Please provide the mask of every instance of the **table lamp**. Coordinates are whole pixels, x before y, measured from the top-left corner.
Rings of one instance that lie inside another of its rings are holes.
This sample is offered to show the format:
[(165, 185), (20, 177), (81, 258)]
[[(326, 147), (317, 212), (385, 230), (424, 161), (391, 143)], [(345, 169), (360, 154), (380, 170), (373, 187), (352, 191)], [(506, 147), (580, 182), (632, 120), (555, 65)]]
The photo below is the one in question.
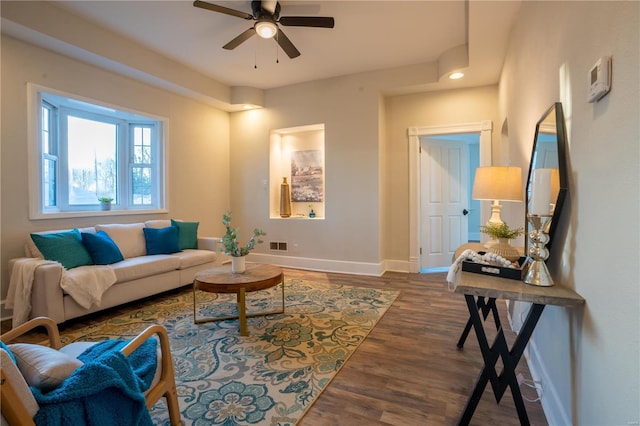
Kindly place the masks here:
[(492, 214), (487, 224), (495, 224), (499, 225), (504, 223), (500, 216), (501, 206), (500, 201), (523, 201), (523, 191), (521, 171), (521, 167), (506, 167), (491, 166), (487, 167), (480, 167), (476, 169), (475, 177), (472, 194), (472, 198), (478, 200), (492, 200), (491, 210)]

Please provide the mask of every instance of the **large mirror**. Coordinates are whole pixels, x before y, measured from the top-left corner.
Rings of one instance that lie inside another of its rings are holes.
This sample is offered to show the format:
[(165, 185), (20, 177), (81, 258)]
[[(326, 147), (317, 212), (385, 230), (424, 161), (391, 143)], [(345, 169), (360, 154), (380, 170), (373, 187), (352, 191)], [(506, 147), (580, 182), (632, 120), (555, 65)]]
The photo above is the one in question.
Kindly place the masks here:
[[(546, 230), (549, 236), (549, 241), (546, 246), (550, 250), (557, 226), (563, 203), (568, 191), (568, 177), (566, 157), (567, 141), (565, 123), (562, 104), (557, 102), (546, 111), (536, 125), (535, 135), (527, 181), (526, 194), (526, 216), (530, 213), (550, 215), (551, 219)], [(528, 253), (529, 238), (525, 238), (525, 253)], [(531, 226), (524, 216), (528, 234), (531, 230)], [(536, 182), (536, 189), (534, 194), (534, 178)], [(540, 183), (544, 183), (542, 191)]]

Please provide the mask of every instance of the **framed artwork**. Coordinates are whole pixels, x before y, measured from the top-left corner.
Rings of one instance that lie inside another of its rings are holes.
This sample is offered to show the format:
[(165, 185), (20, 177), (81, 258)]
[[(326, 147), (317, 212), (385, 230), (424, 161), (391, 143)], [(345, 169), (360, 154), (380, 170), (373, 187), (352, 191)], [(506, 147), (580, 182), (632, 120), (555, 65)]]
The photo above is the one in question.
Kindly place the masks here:
[(300, 151), (293, 151), (291, 155), (291, 202), (323, 202), (323, 159), (321, 150), (304, 150)]

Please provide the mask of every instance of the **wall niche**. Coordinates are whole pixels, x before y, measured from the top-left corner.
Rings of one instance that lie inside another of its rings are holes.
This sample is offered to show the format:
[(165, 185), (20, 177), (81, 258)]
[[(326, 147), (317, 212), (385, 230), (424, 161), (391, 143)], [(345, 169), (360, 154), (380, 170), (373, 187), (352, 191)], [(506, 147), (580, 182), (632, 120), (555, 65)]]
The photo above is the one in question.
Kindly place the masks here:
[(284, 177), (289, 185), (291, 201), (291, 216), (283, 219), (300, 219), (321, 220), (325, 218), (325, 181), (324, 146), (325, 134), (324, 123), (304, 126), (272, 130), (270, 134), (270, 219), (281, 219), (280, 210), (281, 186)]

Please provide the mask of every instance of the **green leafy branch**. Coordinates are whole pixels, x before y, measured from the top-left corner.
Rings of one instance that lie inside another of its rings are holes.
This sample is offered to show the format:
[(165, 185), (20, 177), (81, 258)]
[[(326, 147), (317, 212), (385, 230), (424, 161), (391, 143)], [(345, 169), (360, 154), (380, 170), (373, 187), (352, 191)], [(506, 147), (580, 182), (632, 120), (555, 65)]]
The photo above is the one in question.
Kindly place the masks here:
[(488, 235), (494, 239), (502, 238), (513, 239), (519, 236), (524, 234), (524, 228), (511, 229), (506, 223), (487, 223), (489, 224), (480, 226), (480, 231)]
[(226, 229), (226, 233), (222, 238), (222, 242), (224, 246), (224, 250), (225, 254), (235, 257), (239, 257), (247, 255), (251, 250), (255, 248), (255, 245), (264, 242), (259, 238), (267, 234), (265, 232), (257, 228), (253, 229), (253, 234), (249, 239), (247, 245), (241, 247), (239, 240), (239, 228), (232, 227), (231, 223), (232, 215), (230, 211), (225, 214), (223, 214), (222, 221)]

